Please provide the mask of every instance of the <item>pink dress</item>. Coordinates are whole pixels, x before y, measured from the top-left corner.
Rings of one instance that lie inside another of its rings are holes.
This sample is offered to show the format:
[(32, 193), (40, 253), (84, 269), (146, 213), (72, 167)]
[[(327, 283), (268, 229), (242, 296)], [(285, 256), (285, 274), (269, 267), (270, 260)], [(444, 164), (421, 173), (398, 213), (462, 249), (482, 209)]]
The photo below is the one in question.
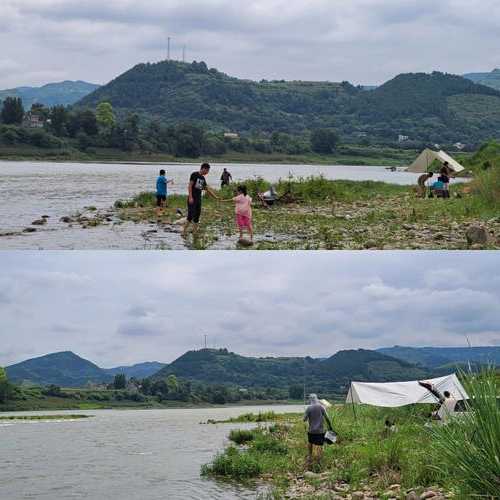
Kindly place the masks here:
[(240, 229), (246, 228), (250, 228), (252, 224), (252, 199), (249, 195), (245, 195), (241, 194), (232, 199), (235, 203), (236, 215), (236, 220), (237, 224)]

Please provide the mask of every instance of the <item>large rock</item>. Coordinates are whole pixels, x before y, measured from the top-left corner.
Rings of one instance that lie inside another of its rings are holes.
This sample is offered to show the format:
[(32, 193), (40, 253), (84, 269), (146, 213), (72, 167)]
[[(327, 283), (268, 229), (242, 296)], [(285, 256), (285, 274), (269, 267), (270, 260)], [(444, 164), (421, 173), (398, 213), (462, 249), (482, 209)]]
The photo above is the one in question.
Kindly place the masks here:
[(476, 245), (487, 245), (490, 241), (490, 235), (488, 231), (485, 227), (477, 225), (473, 225), (468, 228), (466, 232), (466, 236), (467, 240), (469, 246)]

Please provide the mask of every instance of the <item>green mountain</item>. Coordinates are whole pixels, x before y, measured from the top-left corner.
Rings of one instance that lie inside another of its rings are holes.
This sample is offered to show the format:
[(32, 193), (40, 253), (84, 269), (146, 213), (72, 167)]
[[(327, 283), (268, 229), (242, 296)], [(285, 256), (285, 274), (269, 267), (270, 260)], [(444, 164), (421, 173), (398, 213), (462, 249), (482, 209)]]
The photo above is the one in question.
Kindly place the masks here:
[(97, 89), (99, 85), (94, 84), (81, 81), (63, 81), (65, 82), (52, 83), (39, 87), (20, 87), (12, 89), (0, 90), (0, 102), (7, 97), (20, 97), (26, 110), (31, 108), (32, 104), (38, 103), (47, 106), (63, 105), (66, 106), (71, 105), (80, 100)]
[(485, 365), (490, 363), (500, 367), (500, 347), (447, 348), (426, 347), (418, 348), (395, 346), (396, 347), (378, 349), (377, 352), (411, 363), (434, 369), (444, 367), (449, 369), (455, 366), (470, 363), (475, 365), (480, 364)]
[(429, 371), (377, 352), (364, 350), (352, 351), (342, 351), (327, 359), (299, 358), (255, 358), (241, 356), (223, 349), (204, 349), (204, 350), (188, 352), (155, 374), (153, 379), (161, 379), (173, 374), (180, 378), (208, 384), (227, 384), (250, 388), (284, 388), (305, 383), (308, 391), (324, 391), (345, 392), (351, 380), (379, 382), (423, 378), (429, 375)]
[(89, 382), (97, 383), (104, 382), (110, 382), (113, 377), (97, 366), (89, 361), (82, 358), (71, 352), (59, 352), (28, 360), (7, 367), (6, 370), (8, 377), (11, 381), (16, 383), (27, 382), (39, 385), (48, 385), (52, 384), (67, 387), (83, 387)]
[(139, 64), (78, 102), (80, 106), (96, 107), (100, 102), (109, 101), (120, 114), (132, 112), (170, 124), (186, 121), (196, 122), (214, 130), (229, 130), (242, 133), (259, 132), (269, 133), (277, 131), (299, 134), (321, 127), (335, 127), (345, 140), (356, 140), (362, 135), (368, 141), (397, 142), (399, 134), (408, 136), (412, 142), (474, 143), (500, 135), (500, 92), (458, 76), (440, 73), (400, 75), (380, 87), (367, 91), (347, 83), (292, 81), (255, 81), (236, 79), (209, 67), (203, 62), (189, 64), (165, 61), (158, 63)]
[(141, 363), (130, 366), (123, 366), (107, 369), (103, 369), (104, 372), (108, 374), (113, 376), (117, 374), (125, 374), (129, 378), (133, 377), (137, 379), (141, 379), (149, 377), (153, 375), (167, 365), (163, 363), (157, 362), (144, 362), (146, 363)]
[(489, 73), (469, 73), (464, 75), (464, 78), (468, 79), (474, 82), (474, 83), (478, 83), (495, 89), (500, 91), (500, 69), (496, 69)]

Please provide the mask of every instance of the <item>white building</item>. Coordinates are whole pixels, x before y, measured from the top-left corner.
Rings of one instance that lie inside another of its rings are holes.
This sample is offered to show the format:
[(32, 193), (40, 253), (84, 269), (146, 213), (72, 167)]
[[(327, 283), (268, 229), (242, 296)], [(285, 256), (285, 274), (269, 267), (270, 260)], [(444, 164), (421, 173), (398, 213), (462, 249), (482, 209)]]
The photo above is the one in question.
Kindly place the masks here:
[(405, 142), (409, 140), (409, 136), (403, 135), (400, 134), (398, 137), (398, 142), (400, 143)]

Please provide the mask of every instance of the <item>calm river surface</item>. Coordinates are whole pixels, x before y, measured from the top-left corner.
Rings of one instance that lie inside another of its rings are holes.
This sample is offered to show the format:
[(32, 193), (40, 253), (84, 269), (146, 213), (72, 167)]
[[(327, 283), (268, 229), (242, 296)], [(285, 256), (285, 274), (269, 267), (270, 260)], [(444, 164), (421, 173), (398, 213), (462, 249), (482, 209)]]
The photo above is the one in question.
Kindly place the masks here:
[[(112, 224), (91, 229), (71, 228), (59, 221), (60, 217), (71, 215), (89, 206), (104, 209), (111, 207), (117, 199), (128, 199), (143, 191), (154, 191), (160, 165), (96, 164), (33, 162), (0, 162), (0, 249), (153, 249), (161, 246), (172, 249), (186, 249), (179, 236), (163, 235), (164, 241), (150, 240), (147, 235), (154, 226), (132, 223)], [(329, 179), (372, 180), (408, 185), (416, 182), (417, 175), (404, 172), (390, 172), (384, 167), (241, 164), (233, 165), (214, 164), (208, 179), (209, 185), (218, 186), (221, 173), (225, 166), (232, 172), (234, 180), (248, 179), (257, 176), (273, 181), (290, 176), (303, 177), (323, 175)], [(170, 193), (185, 193), (190, 173), (199, 168), (199, 164), (165, 164), (167, 176), (175, 182)], [(38, 227), (36, 233), (18, 234), (43, 215), (50, 217), (46, 226)]]
[[(199, 423), (208, 419), (221, 420), (247, 413), (271, 410), (284, 413), (302, 412), (303, 406), (276, 406), (272, 407), (237, 407), (214, 409), (76, 411), (54, 413), (63, 413), (95, 415), (91, 418), (72, 421), (44, 421), (0, 423), (0, 499), (13, 500), (33, 498), (50, 500), (73, 499), (111, 500), (214, 499), (255, 498), (258, 493), (250, 489), (240, 489), (233, 485), (200, 478), (200, 466), (210, 461), (215, 453), (223, 449), (230, 429), (252, 427), (237, 424), (203, 425)], [(52, 412), (30, 412), (29, 414), (49, 414)]]

